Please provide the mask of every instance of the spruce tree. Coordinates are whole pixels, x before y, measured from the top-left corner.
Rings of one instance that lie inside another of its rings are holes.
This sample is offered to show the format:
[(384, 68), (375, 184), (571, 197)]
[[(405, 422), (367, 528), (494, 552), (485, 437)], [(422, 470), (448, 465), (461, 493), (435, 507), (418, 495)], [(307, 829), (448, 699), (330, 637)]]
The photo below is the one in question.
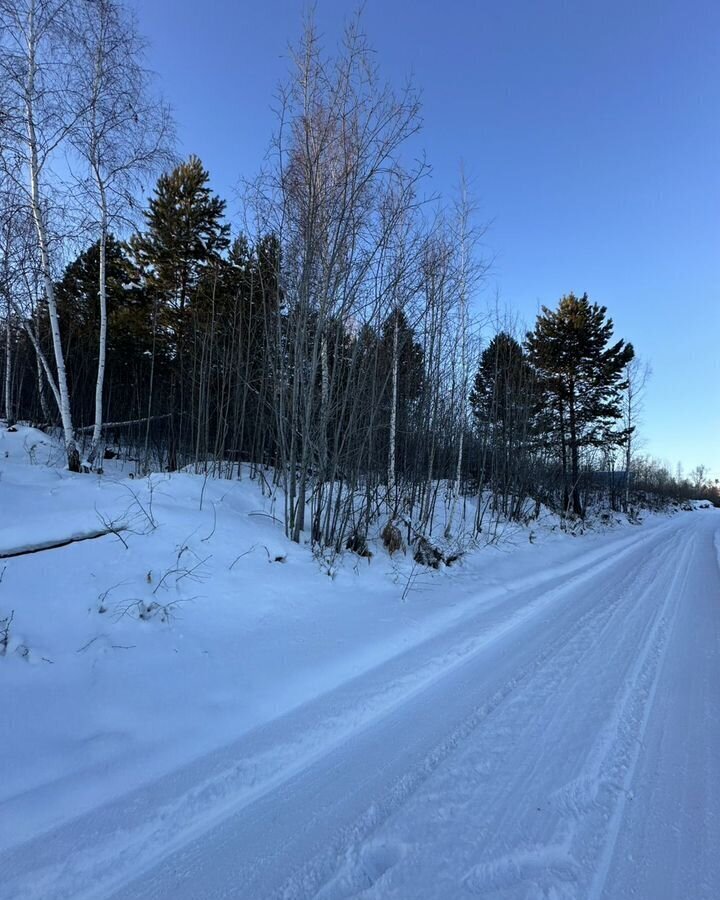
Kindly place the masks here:
[(529, 485), (531, 466), (529, 456), (533, 428), (536, 411), (535, 374), (521, 345), (509, 333), (501, 331), (491, 341), (483, 352), (470, 396), (470, 404), (477, 424), (481, 442), (482, 478), (490, 482), (496, 508), (501, 508), (505, 514), (513, 516), (519, 512)]
[(176, 416), (171, 442), (169, 465), (174, 466), (178, 446), (188, 441), (187, 427), (192, 428), (192, 422), (187, 421), (190, 373), (186, 371), (185, 358), (193, 359), (192, 336), (192, 314), (203, 302), (203, 295), (212, 290), (208, 286), (216, 282), (223, 254), (229, 245), (229, 226), (222, 222), (226, 203), (212, 192), (208, 184), (209, 176), (198, 157), (191, 155), (188, 160), (160, 178), (145, 214), (147, 228), (144, 234), (136, 236), (132, 242), (136, 262), (143, 272), (155, 302), (153, 329), (157, 342), (173, 360), (173, 380), (169, 399), (170, 409)]
[(222, 222), (226, 205), (224, 200), (213, 194), (208, 185), (209, 176), (198, 157), (191, 155), (188, 161), (180, 164), (172, 171), (160, 177), (145, 215), (147, 230), (135, 238), (132, 244), (138, 264), (144, 268), (151, 283), (160, 296), (165, 307), (165, 324), (170, 325), (179, 337), (183, 333), (187, 307), (193, 301), (202, 277), (210, 264), (218, 259), (229, 245), (229, 226)]
[(469, 400), (475, 417), (480, 424), (511, 427), (513, 423), (527, 416), (534, 376), (522, 346), (510, 334), (500, 331), (491, 341), (481, 356), (480, 363)]
[(564, 509), (582, 517), (583, 510), (579, 492), (581, 454), (588, 448), (610, 448), (623, 443), (627, 436), (623, 430), (613, 427), (622, 415), (622, 394), (625, 368), (635, 354), (632, 345), (622, 340), (612, 343), (613, 319), (606, 318), (607, 308), (589, 301), (587, 294), (579, 298), (571, 293), (562, 298), (556, 310), (545, 307), (537, 318), (535, 330), (527, 335), (527, 348), (530, 361), (539, 373), (545, 397), (546, 426), (553, 437), (562, 464), (564, 485)]

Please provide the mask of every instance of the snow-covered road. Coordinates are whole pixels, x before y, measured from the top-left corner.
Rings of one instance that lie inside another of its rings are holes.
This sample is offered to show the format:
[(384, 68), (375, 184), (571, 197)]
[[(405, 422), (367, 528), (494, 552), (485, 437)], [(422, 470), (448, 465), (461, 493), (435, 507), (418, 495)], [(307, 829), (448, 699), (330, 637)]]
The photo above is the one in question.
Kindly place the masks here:
[(536, 898), (720, 898), (720, 515), (709, 511), (675, 517), (652, 529), (628, 529), (623, 537), (578, 553), (563, 570), (527, 572), (437, 634), (187, 766), (0, 855), (0, 896), (10, 898), (305, 898)]

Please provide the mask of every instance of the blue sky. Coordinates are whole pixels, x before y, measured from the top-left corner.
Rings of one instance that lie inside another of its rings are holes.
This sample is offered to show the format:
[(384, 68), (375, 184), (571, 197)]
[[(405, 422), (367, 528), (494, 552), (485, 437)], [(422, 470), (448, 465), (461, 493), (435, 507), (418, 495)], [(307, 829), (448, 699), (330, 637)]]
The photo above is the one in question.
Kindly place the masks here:
[[(399, 87), (410, 74), (423, 96), (422, 146), (433, 169), (428, 190), (451, 195), (463, 160), (479, 205), (478, 221), (488, 224), (484, 250), (494, 263), (477, 305), (493, 305), (498, 293), (501, 304), (530, 326), (541, 305), (554, 306), (564, 292), (584, 293), (609, 308), (618, 336), (634, 342), (638, 354), (652, 365), (641, 430), (646, 452), (689, 469), (702, 462), (720, 475), (720, 3), (696, 0), (571, 0), (413, 0), (366, 0), (363, 21), (383, 75)], [(273, 96), (288, 69), (287, 46), (298, 37), (305, 4), (288, 0), (207, 0), (129, 0), (149, 41), (148, 65), (158, 73), (162, 90), (176, 112), (181, 154), (197, 153), (210, 171), (214, 188), (230, 201), (239, 178), (257, 171), (273, 127)], [(335, 0), (318, 0), (315, 17), (328, 50), (357, 4)]]

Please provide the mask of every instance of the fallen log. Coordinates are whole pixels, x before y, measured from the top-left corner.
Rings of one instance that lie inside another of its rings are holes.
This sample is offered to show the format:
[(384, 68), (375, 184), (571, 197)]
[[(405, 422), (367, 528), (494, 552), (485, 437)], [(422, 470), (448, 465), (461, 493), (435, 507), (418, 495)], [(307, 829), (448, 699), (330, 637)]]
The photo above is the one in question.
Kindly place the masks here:
[(55, 539), (5, 550), (0, 549), (0, 559), (4, 559), (22, 556), (36, 553), (51, 549), (60, 548), (71, 544), (95, 539), (112, 534), (118, 534), (126, 530), (126, 526), (100, 529), (72, 535), (66, 538)]

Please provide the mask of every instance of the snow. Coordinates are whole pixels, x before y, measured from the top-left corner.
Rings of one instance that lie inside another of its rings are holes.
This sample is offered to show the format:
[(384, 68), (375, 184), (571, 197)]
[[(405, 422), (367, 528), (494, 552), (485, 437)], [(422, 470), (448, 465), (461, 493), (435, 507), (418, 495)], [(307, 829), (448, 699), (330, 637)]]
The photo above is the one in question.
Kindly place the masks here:
[[(185, 473), (138, 478), (115, 462), (103, 477), (66, 473), (58, 446), (41, 433), (20, 425), (16, 433), (0, 430), (0, 621), (14, 611), (6, 654), (0, 658), (0, 714), (5, 725), (0, 750), (0, 898), (168, 897), (586, 897), (720, 897), (720, 720), (716, 715), (720, 676), (720, 514), (709, 508), (572, 537), (548, 526), (518, 531), (496, 547), (477, 549), (454, 568), (419, 573), (408, 556), (391, 558), (377, 545), (373, 559), (322, 560), (284, 538), (273, 501), (252, 481), (219, 481)], [(119, 532), (25, 555), (12, 554), (110, 527)]]

